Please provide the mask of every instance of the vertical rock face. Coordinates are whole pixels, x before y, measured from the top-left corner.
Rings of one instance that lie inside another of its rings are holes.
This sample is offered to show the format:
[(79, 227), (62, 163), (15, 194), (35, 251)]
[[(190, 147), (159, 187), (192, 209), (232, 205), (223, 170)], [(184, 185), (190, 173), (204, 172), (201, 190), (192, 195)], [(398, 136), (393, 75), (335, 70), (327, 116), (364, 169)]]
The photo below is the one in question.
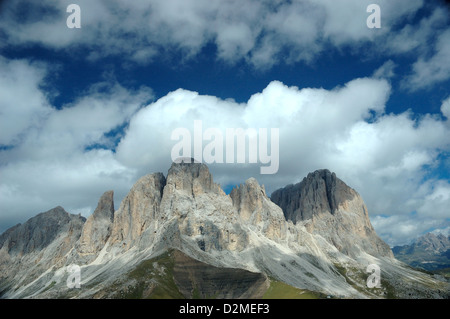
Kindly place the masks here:
[(178, 235), (185, 243), (194, 242), (202, 251), (221, 250), (227, 249), (232, 251), (244, 249), (247, 242), (247, 237), (245, 232), (242, 228), (236, 211), (229, 196), (225, 194), (218, 184), (215, 184), (207, 166), (203, 164), (190, 160), (177, 163), (173, 163), (168, 172), (167, 183), (164, 189), (163, 199), (161, 205), (161, 217), (175, 222)]
[(271, 196), (271, 200), (283, 209), (286, 219), (295, 222), (311, 219), (315, 215), (326, 213), (335, 214), (341, 204), (357, 196), (356, 192), (339, 179), (337, 178), (335, 174), (326, 169), (316, 171), (307, 175), (301, 182), (295, 185), (289, 185), (284, 188), (274, 191)]
[(351, 256), (356, 256), (359, 252), (363, 251), (376, 256), (384, 256), (393, 257), (392, 252), (387, 244), (378, 237), (370, 222), (366, 206), (358, 193), (347, 185), (328, 170), (319, 170), (309, 174), (299, 183), (274, 191), (271, 196), (272, 201), (281, 207), (287, 220), (291, 220), (295, 223), (302, 223), (312, 233), (318, 234), (326, 239), (342, 252)]
[(233, 205), (238, 212), (240, 217), (244, 223), (248, 223), (259, 227), (268, 238), (273, 239), (284, 239), (286, 232), (286, 225), (282, 210), (269, 199), (266, 195), (264, 187), (261, 187), (254, 178), (250, 178), (243, 184), (231, 190), (230, 195)]
[(111, 244), (115, 244), (119, 243), (124, 247), (131, 247), (139, 238), (142, 234), (149, 226), (151, 222), (157, 219), (163, 191), (166, 181), (165, 176), (161, 173), (156, 173), (147, 175), (138, 180), (124, 199), (114, 217), (111, 235)]
[(154, 249), (163, 249), (169, 247), (182, 248), (180, 246), (194, 244), (203, 251), (228, 249), (233, 250), (244, 249), (247, 238), (239, 223), (238, 215), (233, 207), (231, 199), (222, 190), (219, 185), (215, 184), (207, 166), (203, 164), (188, 160), (171, 164), (166, 180), (162, 173), (153, 174), (142, 177), (132, 188), (121, 204), (115, 215), (111, 234), (108, 244), (126, 251), (132, 247), (136, 247), (140, 250), (156, 245)]
[(111, 233), (114, 217), (114, 208), (113, 191), (106, 191), (101, 197), (95, 210), (92, 215), (89, 216), (83, 228), (79, 243), (78, 252), (81, 256), (94, 256), (103, 248)]

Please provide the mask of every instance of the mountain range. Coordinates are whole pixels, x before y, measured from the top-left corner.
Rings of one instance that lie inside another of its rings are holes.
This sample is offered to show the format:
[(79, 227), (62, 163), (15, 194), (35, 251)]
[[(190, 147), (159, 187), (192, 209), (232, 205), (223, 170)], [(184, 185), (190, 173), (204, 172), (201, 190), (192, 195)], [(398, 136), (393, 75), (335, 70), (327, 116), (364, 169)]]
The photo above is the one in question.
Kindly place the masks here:
[(446, 269), (450, 269), (450, 236), (446, 236), (442, 234), (427, 233), (408, 245), (399, 246), (395, 246), (392, 250), (396, 258), (414, 267), (421, 268), (430, 271), (437, 271)]
[[(328, 170), (318, 170), (309, 174), (300, 182), (275, 191), (268, 197), (263, 187), (253, 177), (237, 186), (227, 195), (214, 180), (207, 166), (189, 159), (172, 164), (167, 174), (155, 173), (141, 177), (130, 190), (116, 211), (114, 204), (114, 192), (110, 190), (102, 195), (94, 212), (87, 218), (69, 213), (59, 206), (35, 216), (24, 223), (12, 227), (0, 235), (0, 298), (280, 298), (448, 298), (450, 293), (449, 283), (441, 277), (416, 270), (395, 258), (389, 246), (380, 239), (371, 225), (367, 208), (359, 194)], [(68, 285), (73, 265), (79, 266), (80, 288)], [(371, 288), (367, 281), (375, 275), (368, 270), (368, 265), (376, 265), (380, 270), (378, 279), (380, 284)]]

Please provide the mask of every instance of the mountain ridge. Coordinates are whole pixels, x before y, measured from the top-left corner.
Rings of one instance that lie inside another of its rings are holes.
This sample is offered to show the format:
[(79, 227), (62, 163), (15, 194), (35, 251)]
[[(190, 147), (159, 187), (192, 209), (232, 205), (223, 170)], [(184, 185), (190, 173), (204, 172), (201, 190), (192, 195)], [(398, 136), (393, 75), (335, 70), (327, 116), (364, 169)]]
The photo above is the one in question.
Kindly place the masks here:
[[(327, 176), (323, 179), (320, 171), (313, 172), (307, 187), (311, 198), (317, 195), (318, 201), (308, 198), (307, 203), (317, 204), (318, 210), (311, 211), (311, 219), (287, 220), (282, 208), (268, 198), (263, 187), (252, 177), (227, 194), (215, 183), (207, 165), (191, 161), (182, 161), (171, 165), (166, 178), (161, 172), (145, 175), (136, 182), (117, 210), (113, 212), (113, 191), (106, 192), (100, 199), (95, 213), (71, 227), (66, 228), (60, 239), (47, 249), (32, 251), (20, 257), (12, 256), (5, 239), (0, 247), (0, 295), (4, 298), (42, 298), (60, 296), (70, 296), (78, 298), (92, 298), (113, 287), (143, 262), (174, 249), (199, 262), (221, 269), (239, 269), (261, 274), (300, 289), (350, 298), (384, 298), (391, 287), (396, 287), (397, 297), (418, 296), (445, 297), (448, 292), (448, 284), (422, 273), (407, 268), (380, 244), (371, 240), (378, 237), (368, 221), (368, 213), (359, 195), (330, 173), (328, 180), (331, 189), (327, 192)], [(384, 287), (378, 290), (368, 289), (365, 282), (367, 265), (376, 263), (381, 267)], [(73, 264), (81, 265), (83, 290), (71, 290), (64, 285), (68, 266)], [(15, 272), (9, 267), (25, 260), (40, 267), (26, 267)], [(45, 263), (41, 262), (43, 255), (58, 256)], [(14, 229), (4, 233), (0, 237), (9, 238)], [(66, 244), (58, 253), (54, 250), (62, 242)], [(354, 195), (351, 199), (344, 197), (348, 192)], [(325, 181), (316, 180), (315, 176)]]
[(419, 237), (412, 244), (400, 246), (395, 246), (392, 250), (396, 258), (414, 267), (421, 268), (428, 271), (436, 271), (441, 269), (450, 268), (450, 236), (446, 236), (442, 234), (436, 235), (430, 232)]

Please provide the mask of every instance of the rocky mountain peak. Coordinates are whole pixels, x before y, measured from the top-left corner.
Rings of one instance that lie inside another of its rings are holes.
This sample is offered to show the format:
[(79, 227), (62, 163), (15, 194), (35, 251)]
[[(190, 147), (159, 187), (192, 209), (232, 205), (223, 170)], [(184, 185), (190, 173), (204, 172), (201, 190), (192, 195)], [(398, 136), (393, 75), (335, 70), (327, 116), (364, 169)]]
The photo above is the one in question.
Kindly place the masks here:
[(5, 248), (10, 255), (21, 255), (41, 250), (49, 245), (62, 233), (75, 226), (72, 224), (75, 224), (80, 230), (86, 218), (76, 215), (72, 215), (65, 211), (60, 205), (48, 211), (41, 213), (30, 219), (25, 223), (14, 226), (10, 231), (6, 231), (7, 236), (4, 236), (0, 249)]
[(430, 271), (448, 268), (450, 265), (450, 236), (447, 236), (441, 233), (435, 234), (430, 232), (417, 238), (414, 242), (408, 245), (399, 246), (395, 246), (392, 250), (396, 258), (414, 267), (422, 268)]
[(114, 192), (113, 190), (109, 190), (104, 193), (100, 198), (98, 202), (98, 204), (95, 210), (92, 215), (94, 219), (103, 219), (110, 220), (112, 223), (114, 216)]
[(192, 157), (188, 159), (182, 159), (172, 163), (167, 176), (167, 185), (171, 185), (177, 190), (182, 190), (195, 196), (206, 192), (223, 193), (219, 186), (213, 182), (213, 178), (208, 168), (205, 164), (196, 162)]
[(118, 210), (114, 215), (114, 221), (112, 226), (111, 239), (111, 244), (120, 243), (125, 247), (131, 247), (136, 240), (141, 236), (151, 222), (158, 218), (159, 208), (163, 194), (163, 190), (166, 184), (166, 179), (162, 173), (153, 173), (140, 178), (133, 186), (128, 194), (123, 200)]
[(255, 178), (250, 178), (245, 181), (245, 183), (233, 188), (229, 195), (233, 202), (233, 206), (237, 209), (240, 214), (242, 219), (246, 221), (250, 218), (254, 211), (262, 209), (265, 199), (268, 199), (265, 192), (264, 188), (260, 186)]
[[(296, 287), (345, 296), (361, 296), (353, 281), (364, 290), (366, 265), (376, 260), (382, 263), (383, 277), (397, 286), (401, 275), (410, 280), (412, 272), (393, 259), (391, 250), (376, 234), (370, 222), (367, 209), (360, 195), (327, 170), (318, 170), (307, 175), (300, 183), (275, 191), (269, 200), (264, 188), (255, 178), (250, 178), (226, 195), (214, 182), (208, 167), (191, 159), (172, 163), (166, 179), (162, 173), (149, 174), (139, 179), (122, 201), (118, 210), (114, 212), (113, 191), (107, 191), (100, 198), (96, 209), (86, 222), (81, 216), (70, 215), (61, 207), (54, 208), (10, 229), (0, 236), (0, 296), (47, 297), (71, 296), (100, 298), (122, 286), (120, 293), (140, 287), (136, 282), (144, 274), (146, 293), (165, 284), (157, 281), (160, 273), (166, 277), (168, 268), (159, 267), (155, 261), (165, 262), (167, 258), (157, 259), (164, 252), (178, 250), (187, 256), (172, 254), (183, 265), (173, 270), (185, 276), (189, 274), (189, 281), (173, 277), (184, 296), (193, 296), (194, 289), (201, 289), (204, 295), (216, 294), (216, 290), (202, 284), (205, 266), (188, 258), (192, 258), (216, 268), (206, 267), (215, 273), (220, 272), (220, 286), (231, 272), (219, 269), (241, 269), (271, 277)], [(62, 268), (72, 263), (83, 265), (83, 284), (87, 290), (69, 291), (65, 284), (67, 275)], [(362, 294), (372, 296), (373, 292), (363, 290)], [(412, 285), (401, 289), (410, 293)], [(139, 278), (130, 276), (137, 271)], [(344, 276), (341, 267), (348, 269)], [(420, 293), (429, 291), (420, 287)]]
[(357, 194), (354, 190), (348, 186), (333, 173), (326, 169), (321, 169), (309, 174), (304, 180), (305, 186), (309, 191), (321, 193), (325, 193), (329, 210), (333, 214), (335, 213), (341, 203), (353, 198)]
[(78, 242), (85, 220), (83, 216), (70, 214), (64, 210), (60, 205), (48, 211), (39, 214), (22, 224), (17, 225), (11, 228), (0, 237), (0, 266), (2, 266), (0, 273), (0, 278), (13, 278), (17, 282), (19, 286), (25, 286), (53, 266), (60, 267), (66, 263), (68, 254)]
[(357, 192), (348, 186), (333, 173), (326, 169), (322, 169), (308, 174), (301, 182), (294, 185), (289, 185), (273, 192), (271, 196), (272, 201), (281, 207), (286, 218), (294, 223), (303, 223), (309, 232), (319, 234), (328, 240), (340, 251), (348, 255), (357, 256), (362, 250), (376, 256), (380, 255), (393, 257), (390, 247), (380, 239), (371, 225), (367, 208), (363, 200)]
[(335, 214), (341, 204), (351, 199), (357, 195), (355, 191), (338, 178), (335, 174), (326, 169), (322, 169), (308, 174), (301, 182), (294, 185), (289, 185), (284, 188), (274, 191), (271, 196), (271, 200), (283, 209), (286, 219), (295, 222), (311, 219), (315, 215), (326, 213)]
[(450, 246), (450, 236), (446, 236), (442, 234), (437, 234), (437, 235), (430, 232), (418, 238), (415, 243), (416, 246), (430, 251), (439, 252), (446, 251)]
[(111, 190), (104, 193), (100, 198), (97, 206), (94, 212), (88, 218), (83, 228), (79, 243), (78, 252), (81, 256), (94, 255), (101, 250), (110, 236), (114, 217), (114, 202), (113, 198), (114, 192)]
[(230, 195), (233, 205), (239, 214), (240, 218), (245, 222), (259, 227), (267, 237), (276, 240), (284, 239), (286, 235), (286, 222), (282, 210), (267, 197), (264, 186), (260, 186), (255, 178), (249, 178), (242, 184), (232, 189)]

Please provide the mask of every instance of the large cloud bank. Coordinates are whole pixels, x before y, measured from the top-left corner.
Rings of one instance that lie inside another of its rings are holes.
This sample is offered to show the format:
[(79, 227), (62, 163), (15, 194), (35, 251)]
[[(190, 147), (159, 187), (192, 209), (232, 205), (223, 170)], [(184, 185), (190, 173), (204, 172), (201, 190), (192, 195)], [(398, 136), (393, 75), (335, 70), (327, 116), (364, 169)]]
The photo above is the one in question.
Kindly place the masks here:
[[(179, 89), (155, 100), (149, 87), (130, 91), (114, 81), (95, 84), (74, 102), (59, 109), (52, 107), (42, 87), (46, 74), (46, 65), (20, 60), (1, 59), (1, 68), (9, 71), (0, 75), (0, 93), (6, 97), (0, 104), (2, 115), (1, 135), (3, 147), (1, 151), (0, 182), (0, 198), (1, 224), (6, 225), (14, 220), (25, 219), (59, 204), (71, 211), (89, 215), (102, 192), (111, 189), (116, 190), (116, 202), (123, 197), (136, 179), (145, 174), (159, 171), (166, 173), (171, 163), (171, 151), (176, 141), (171, 139), (171, 133), (180, 126), (192, 130), (194, 121), (201, 120), (204, 128), (212, 127), (224, 131), (228, 128), (279, 128), (279, 171), (273, 175), (260, 175), (259, 170), (260, 164), (210, 164), (215, 180), (225, 186), (244, 182), (246, 178), (253, 176), (263, 183), (269, 193), (279, 187), (300, 181), (308, 172), (321, 168), (328, 168), (361, 193), (368, 205), (374, 225), (385, 238), (392, 243), (405, 241), (430, 228), (445, 228), (450, 200), (450, 186), (448, 181), (435, 178), (429, 173), (438, 165), (449, 165), (441, 162), (442, 154), (449, 151), (450, 122), (450, 98), (442, 102), (441, 115), (426, 115), (416, 119), (409, 111), (397, 115), (385, 113), (385, 105), (390, 96), (391, 86), (384, 78), (359, 78), (333, 89), (289, 87), (278, 81), (271, 82), (262, 92), (256, 93), (244, 104)], [(8, 108), (12, 103), (18, 108)]]

